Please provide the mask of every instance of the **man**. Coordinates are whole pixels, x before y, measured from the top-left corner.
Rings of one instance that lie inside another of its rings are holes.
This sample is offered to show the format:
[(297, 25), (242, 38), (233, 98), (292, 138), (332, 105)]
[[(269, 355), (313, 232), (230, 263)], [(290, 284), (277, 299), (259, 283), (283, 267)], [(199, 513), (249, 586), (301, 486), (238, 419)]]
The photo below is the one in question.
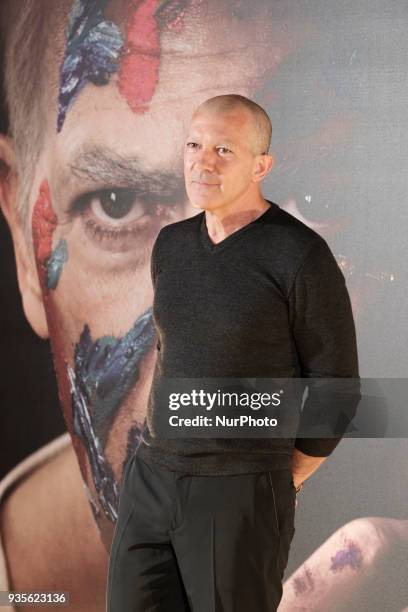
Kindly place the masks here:
[(273, 159), (269, 152), (272, 125), (264, 109), (246, 97), (233, 94), (214, 97), (201, 104), (193, 115), (184, 150), (185, 185), (191, 204), (205, 212), (165, 227), (160, 231), (152, 253), (152, 278), (155, 289), (153, 311), (158, 337), (158, 356), (150, 395), (147, 426), (136, 454), (127, 467), (110, 562), (108, 600), (108, 611), (180, 610), (242, 612), (252, 609), (260, 612), (276, 610), (282, 595), (282, 579), (294, 530), (295, 489), (314, 472), (335, 447), (340, 439), (172, 439), (158, 435), (161, 417), (160, 390), (166, 378), (219, 378), (359, 377), (353, 316), (344, 278), (325, 241), (318, 234), (262, 197), (261, 183), (273, 167)]

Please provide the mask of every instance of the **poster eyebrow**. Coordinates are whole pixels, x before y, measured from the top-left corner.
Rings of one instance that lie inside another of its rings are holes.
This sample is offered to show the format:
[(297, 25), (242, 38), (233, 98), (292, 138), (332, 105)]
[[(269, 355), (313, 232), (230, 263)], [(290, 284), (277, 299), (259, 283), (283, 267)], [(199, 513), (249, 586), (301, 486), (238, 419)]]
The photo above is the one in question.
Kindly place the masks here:
[(105, 147), (91, 146), (93, 147), (82, 148), (78, 153), (74, 154), (68, 165), (71, 172), (75, 177), (96, 183), (101, 183), (132, 188), (149, 193), (161, 196), (167, 196), (180, 191), (183, 184), (182, 173), (159, 170), (147, 170), (138, 156), (123, 156)]

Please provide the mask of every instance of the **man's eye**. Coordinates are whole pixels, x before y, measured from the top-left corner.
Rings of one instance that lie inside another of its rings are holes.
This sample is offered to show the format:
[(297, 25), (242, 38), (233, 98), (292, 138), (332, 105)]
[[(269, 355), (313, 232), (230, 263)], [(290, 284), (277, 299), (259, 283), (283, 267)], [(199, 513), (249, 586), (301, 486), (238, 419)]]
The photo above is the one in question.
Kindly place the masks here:
[(225, 147), (218, 147), (217, 150), (222, 154), (230, 153), (233, 152), (229, 149)]
[(187, 142), (186, 145), (186, 147), (190, 149), (194, 149), (198, 147), (198, 144), (194, 142)]

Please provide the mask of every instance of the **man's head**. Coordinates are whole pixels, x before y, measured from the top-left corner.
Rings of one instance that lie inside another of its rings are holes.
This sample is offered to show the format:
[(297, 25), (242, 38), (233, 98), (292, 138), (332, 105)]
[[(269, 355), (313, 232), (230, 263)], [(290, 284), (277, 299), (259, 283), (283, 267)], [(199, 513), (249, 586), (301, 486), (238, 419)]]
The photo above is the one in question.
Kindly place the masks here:
[(251, 100), (241, 95), (227, 94), (211, 98), (202, 103), (193, 114), (185, 144), (184, 155), (184, 168), (186, 191), (193, 206), (209, 210), (222, 209), (226, 210), (241, 206), (244, 201), (252, 203), (260, 198), (260, 183), (273, 167), (273, 159), (269, 152), (272, 130), (271, 121), (263, 108)]

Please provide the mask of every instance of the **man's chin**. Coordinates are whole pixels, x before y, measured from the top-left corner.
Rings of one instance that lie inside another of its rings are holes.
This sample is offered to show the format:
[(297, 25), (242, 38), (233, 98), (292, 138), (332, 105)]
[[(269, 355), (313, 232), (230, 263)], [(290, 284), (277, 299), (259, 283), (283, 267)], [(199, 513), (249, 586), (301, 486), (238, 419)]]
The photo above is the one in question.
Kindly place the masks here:
[(191, 206), (196, 209), (203, 211), (209, 210), (209, 211), (213, 210), (218, 207), (218, 202), (194, 200), (192, 199), (190, 202)]

